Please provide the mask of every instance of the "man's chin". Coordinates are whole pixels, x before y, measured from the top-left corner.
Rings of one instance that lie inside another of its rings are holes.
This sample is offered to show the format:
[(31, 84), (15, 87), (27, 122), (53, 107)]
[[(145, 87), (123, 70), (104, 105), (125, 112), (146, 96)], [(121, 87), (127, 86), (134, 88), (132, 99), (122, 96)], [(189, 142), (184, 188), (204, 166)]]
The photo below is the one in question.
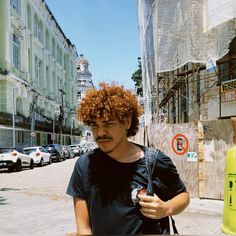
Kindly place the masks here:
[(109, 148), (104, 145), (101, 144), (100, 146), (98, 143), (99, 148), (105, 153), (107, 153), (107, 154), (112, 152), (114, 150), (110, 148)]

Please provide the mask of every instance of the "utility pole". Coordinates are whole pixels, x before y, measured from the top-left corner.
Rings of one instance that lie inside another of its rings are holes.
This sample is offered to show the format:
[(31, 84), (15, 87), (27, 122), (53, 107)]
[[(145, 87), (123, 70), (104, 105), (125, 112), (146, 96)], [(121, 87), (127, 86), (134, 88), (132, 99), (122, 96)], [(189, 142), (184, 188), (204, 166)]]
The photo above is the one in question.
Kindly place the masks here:
[(31, 146), (34, 146), (34, 142), (35, 130), (35, 112), (37, 105), (37, 103), (38, 95), (37, 95), (35, 90), (32, 90), (32, 101), (30, 105), (30, 119), (31, 135)]
[(12, 144), (13, 142), (13, 147), (15, 147), (15, 95), (14, 91), (15, 87), (12, 88), (12, 94), (13, 92), (12, 97), (12, 125), (13, 129), (12, 127), (13, 133), (13, 139)]
[(60, 135), (60, 143), (62, 146), (62, 129), (64, 117), (64, 101), (63, 96), (66, 94), (63, 89), (58, 89), (58, 90), (61, 94), (61, 99), (60, 112), (58, 122), (59, 120)]

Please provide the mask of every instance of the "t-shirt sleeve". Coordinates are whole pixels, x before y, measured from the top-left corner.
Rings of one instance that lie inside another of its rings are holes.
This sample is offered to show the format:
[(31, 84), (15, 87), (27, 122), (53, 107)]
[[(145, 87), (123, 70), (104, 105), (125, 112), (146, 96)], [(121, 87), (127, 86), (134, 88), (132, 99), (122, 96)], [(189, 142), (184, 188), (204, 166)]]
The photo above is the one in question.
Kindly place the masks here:
[(183, 192), (186, 192), (186, 187), (182, 180), (181, 179), (177, 170), (175, 166), (171, 160), (170, 157), (166, 156), (163, 152), (159, 151), (159, 153), (154, 174), (155, 175), (159, 177), (159, 183), (164, 191), (164, 196), (161, 196), (166, 200), (170, 199), (179, 194)]
[(85, 199), (85, 191), (83, 182), (83, 178), (81, 169), (81, 164), (80, 159), (78, 159), (75, 164), (74, 169), (71, 176), (68, 187), (66, 193), (71, 196), (73, 197), (77, 197), (83, 199)]

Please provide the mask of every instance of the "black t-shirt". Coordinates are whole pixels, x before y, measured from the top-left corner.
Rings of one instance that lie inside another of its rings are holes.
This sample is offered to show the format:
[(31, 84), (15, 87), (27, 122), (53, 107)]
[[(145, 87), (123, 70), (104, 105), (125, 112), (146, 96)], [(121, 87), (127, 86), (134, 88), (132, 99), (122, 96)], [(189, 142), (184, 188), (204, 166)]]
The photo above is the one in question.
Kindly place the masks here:
[[(143, 216), (140, 212), (140, 208), (139, 204), (132, 201), (131, 195), (136, 190), (142, 188), (146, 189), (148, 181), (145, 160), (145, 152), (146, 148), (140, 146), (144, 151), (144, 157), (132, 163), (125, 163), (119, 162), (113, 159), (99, 149), (96, 149), (80, 157), (76, 162), (67, 191), (67, 193), (73, 197), (77, 197), (86, 200), (89, 213), (91, 226), (93, 234), (104, 234), (102, 235), (115, 234), (168, 234), (169, 230), (169, 224), (168, 217), (158, 220), (149, 219)], [(172, 198), (182, 192), (187, 191), (178, 174), (176, 169), (169, 157), (159, 151), (159, 156), (157, 160), (153, 176), (153, 185), (154, 191), (158, 197), (164, 201)]]

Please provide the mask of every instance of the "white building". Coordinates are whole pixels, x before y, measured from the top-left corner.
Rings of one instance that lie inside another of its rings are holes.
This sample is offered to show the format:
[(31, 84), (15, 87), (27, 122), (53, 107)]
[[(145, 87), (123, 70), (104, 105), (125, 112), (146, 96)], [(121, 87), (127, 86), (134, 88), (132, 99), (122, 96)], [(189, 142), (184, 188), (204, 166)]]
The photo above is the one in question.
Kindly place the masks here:
[[(1, 127), (0, 140), (0, 146), (39, 144), (43, 144), (55, 142), (67, 143), (70, 141), (72, 122), (72, 112), (77, 102), (77, 94), (74, 86), (77, 76), (76, 72), (77, 52), (76, 48), (65, 35), (48, 6), (44, 0), (0, 0), (0, 20), (1, 24), (0, 31), (0, 120)], [(53, 135), (53, 124), (55, 124), (54, 131), (58, 135)]]

